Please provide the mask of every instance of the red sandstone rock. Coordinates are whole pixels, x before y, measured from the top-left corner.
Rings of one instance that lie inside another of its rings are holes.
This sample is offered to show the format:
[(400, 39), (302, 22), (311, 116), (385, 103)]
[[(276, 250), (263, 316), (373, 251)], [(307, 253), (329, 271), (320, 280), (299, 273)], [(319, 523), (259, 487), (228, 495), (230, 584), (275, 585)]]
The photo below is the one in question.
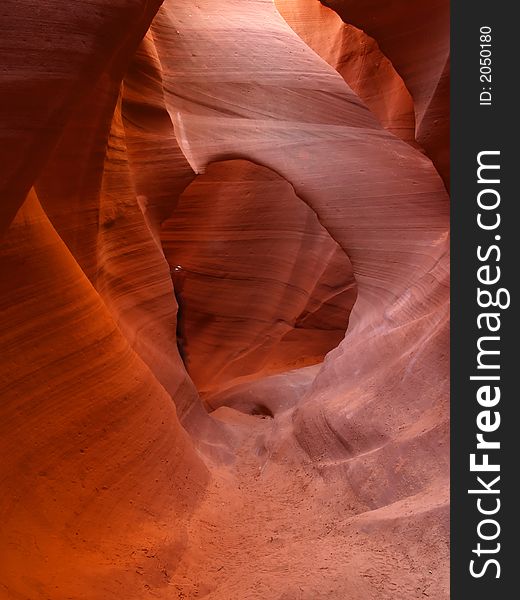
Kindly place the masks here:
[[(179, 195), (194, 177), (194, 173), (178, 145), (174, 128), (165, 105), (161, 67), (154, 44), (153, 37), (149, 31), (135, 54), (124, 79), (122, 111), (125, 129), (124, 133), (132, 177), (139, 204), (153, 233), (157, 235), (161, 223), (172, 211)], [(158, 234), (156, 238), (159, 244)]]
[(403, 79), (414, 100), (416, 128), (416, 139), (432, 159), (449, 190), (449, 31), (450, 25), (448, 0), (430, 0), (426, 2), (416, 2), (412, 0), (400, 0), (390, 3), (379, 0), (360, 2), (356, 0), (323, 0), (323, 4), (336, 10), (345, 22), (355, 25), (374, 38)]
[(175, 290), (182, 312), (181, 344), (189, 372), (198, 389), (205, 392), (227, 385), (237, 377), (254, 378), (322, 361), (325, 354), (343, 339), (356, 293), (351, 264), (345, 253), (320, 224), (315, 214), (294, 192), (292, 186), (274, 172), (246, 161), (237, 160), (211, 164), (185, 191), (171, 217), (163, 223), (161, 238), (173, 277)]
[(374, 39), (352, 25), (343, 22), (335, 12), (324, 6), (317, 0), (275, 0), (275, 4), (283, 17), (295, 32), (330, 65), (338, 71), (352, 89), (367, 105), (384, 127), (399, 137), (410, 143), (415, 141), (415, 126), (413, 101), (407, 88), (389, 60), (384, 56)]
[[(140, 549), (147, 547), (152, 555), (165, 544), (181, 549), (185, 544), (184, 527), (208, 476), (188, 437), (179, 424), (171, 399), (121, 333), (111, 314), (43, 213), (35, 194), (31, 193), (3, 240), (0, 257), (2, 388), (1, 451), (2, 480), (0, 581), (4, 598), (78, 598), (135, 597), (144, 589), (135, 574), (145, 560)], [(164, 581), (159, 564), (149, 564), (149, 580)]]
[[(117, 88), (127, 64), (160, 4), (160, 0), (119, 0), (112, 2), (105, 0), (92, 0), (88, 8), (59, 2), (41, 2), (37, 0), (5, 0), (0, 10), (1, 23), (0, 54), (6, 67), (2, 72), (2, 98), (0, 104), (0, 121), (10, 125), (2, 129), (0, 141), (2, 173), (0, 181), (0, 193), (3, 199), (0, 215), (0, 232), (4, 231), (21, 205), (59, 138), (75, 107), (99, 85), (110, 86), (109, 78)], [(88, 144), (88, 137), (80, 136), (81, 145)], [(92, 101), (99, 104), (95, 93)]]
[[(359, 52), (346, 53), (344, 76), (360, 73), (359, 99), (333, 67), (335, 45), (315, 47), (330, 52), (327, 65), (284, 21), (271, 0), (165, 1), (143, 38), (160, 2), (96, 0), (86, 5), (24, 1), (4, 3), (1, 41), (5, 66), (0, 78), (6, 91), (0, 100), (4, 129), (0, 262), (1, 495), (0, 585), (6, 598), (100, 599), (158, 597), (256, 598), (415, 599), (419, 589), (438, 599), (448, 598), (448, 253), (448, 206), (444, 187), (428, 157), (384, 129), (400, 123), (403, 92), (389, 63), (377, 74), (358, 65)], [(344, 0), (342, 17), (371, 36), (405, 82), (414, 100), (418, 139), (432, 156), (441, 156), (448, 146), (432, 119), (447, 123), (444, 91), (447, 39), (445, 4), (428, 5), (430, 38), (421, 33), (423, 9), (402, 1), (393, 13), (375, 0), (368, 5)], [(179, 323), (170, 266), (198, 270), (181, 285)], [(312, 45), (313, 30), (305, 24), (299, 32)], [(366, 41), (362, 33), (351, 30), (345, 40)], [(208, 275), (218, 275), (218, 285), (207, 285)], [(394, 99), (385, 118), (383, 99)], [(339, 22), (328, 13), (332, 32)], [(354, 276), (358, 294), (352, 309)], [(391, 39), (398, 27), (401, 43)]]

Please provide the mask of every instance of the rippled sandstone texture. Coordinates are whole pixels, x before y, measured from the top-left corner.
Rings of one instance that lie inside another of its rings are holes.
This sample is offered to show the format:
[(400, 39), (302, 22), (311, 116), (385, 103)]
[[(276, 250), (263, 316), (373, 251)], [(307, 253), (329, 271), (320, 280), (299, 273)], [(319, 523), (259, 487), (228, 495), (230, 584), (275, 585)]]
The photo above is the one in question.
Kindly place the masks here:
[[(447, 123), (447, 115), (437, 101), (447, 37), (444, 5), (430, 5), (434, 36), (417, 36), (422, 11), (409, 7), (410, 18), (399, 20), (402, 47), (393, 40), (394, 17), (380, 3), (343, 2), (357, 16), (343, 19), (371, 35), (388, 62), (371, 93), (371, 69), (359, 68), (360, 49), (346, 54), (346, 72), (363, 74), (358, 90), (311, 49), (312, 43), (290, 27), (271, 0), (180, 1), (94, 0), (90, 4), (9, 0), (0, 7), (1, 115), (0, 381), (1, 399), (0, 589), (2, 597), (39, 599), (178, 598), (251, 599), (448, 598), (448, 205), (443, 183), (427, 156), (397, 136), (403, 111), (391, 111), (385, 123), (382, 98), (404, 98), (397, 72), (412, 95), (419, 145), (436, 110)], [(362, 32), (353, 33), (348, 44), (368, 43)]]
[(188, 371), (198, 389), (204, 392), (230, 386), (235, 378), (254, 378), (322, 361), (324, 355), (344, 337), (350, 311), (356, 297), (356, 288), (348, 256), (320, 224), (316, 215), (294, 192), (292, 186), (274, 172), (244, 160), (235, 160), (210, 164), (183, 193), (172, 216), (162, 223), (161, 238), (166, 257), (172, 272), (175, 292), (182, 312), (182, 328), (178, 333)]
[(317, 53), (330, 65), (337, 70), (352, 89), (367, 105), (384, 127), (399, 137), (410, 143), (415, 142), (415, 121), (413, 100), (402, 79), (390, 61), (381, 51), (376, 41), (363, 31), (343, 21), (339, 15), (316, 0), (275, 0), (275, 4), (281, 14), (294, 31)]
[(335, 10), (345, 22), (354, 25), (376, 40), (381, 50), (402, 78), (414, 101), (416, 140), (426, 151), (433, 161), (449, 189), (449, 91), (450, 57), (449, 30), (450, 24), (450, 0), (429, 0), (421, 3), (410, 0), (400, 0), (390, 3), (379, 0), (369, 0), (362, 2), (355, 0), (322, 0), (322, 4)]

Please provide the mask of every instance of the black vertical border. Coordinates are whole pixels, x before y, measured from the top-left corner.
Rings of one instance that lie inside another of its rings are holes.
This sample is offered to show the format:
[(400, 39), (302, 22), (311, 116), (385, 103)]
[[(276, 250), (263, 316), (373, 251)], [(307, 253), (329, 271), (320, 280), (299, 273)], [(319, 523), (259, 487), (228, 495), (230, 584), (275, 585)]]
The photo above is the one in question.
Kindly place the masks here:
[[(520, 429), (517, 417), (520, 395), (516, 379), (520, 377), (520, 331), (517, 314), (520, 268), (520, 144), (518, 140), (520, 104), (517, 97), (520, 67), (518, 46), (520, 31), (515, 2), (452, 0), (451, 9), (451, 268), (451, 599), (456, 600), (497, 600), (520, 597), (520, 558), (518, 534), (520, 507)], [(501, 311), (500, 349), (501, 400), (499, 405), (501, 424), (497, 437), (501, 443), (501, 449), (493, 454), (501, 463), (500, 484), (501, 511), (496, 516), (501, 526), (499, 559), (502, 574), (497, 580), (495, 568), (490, 568), (482, 578), (476, 579), (469, 573), (469, 561), (476, 556), (472, 552), (478, 542), (477, 524), (484, 517), (477, 512), (476, 497), (466, 493), (475, 487), (476, 473), (469, 473), (469, 454), (475, 451), (477, 430), (476, 417), (480, 408), (475, 397), (478, 385), (468, 379), (476, 372), (476, 342), (479, 336), (476, 320), (478, 314), (477, 295), (477, 246), (491, 244), (496, 233), (501, 236), (501, 285), (511, 292), (511, 307)], [(484, 232), (477, 225), (477, 194), (482, 187), (477, 184), (477, 154), (484, 150), (500, 150), (500, 174), (501, 220), (500, 231)], [(492, 28), (492, 83), (480, 82), (480, 29), (484, 25)], [(493, 98), (491, 106), (479, 106), (480, 91), (491, 84)]]

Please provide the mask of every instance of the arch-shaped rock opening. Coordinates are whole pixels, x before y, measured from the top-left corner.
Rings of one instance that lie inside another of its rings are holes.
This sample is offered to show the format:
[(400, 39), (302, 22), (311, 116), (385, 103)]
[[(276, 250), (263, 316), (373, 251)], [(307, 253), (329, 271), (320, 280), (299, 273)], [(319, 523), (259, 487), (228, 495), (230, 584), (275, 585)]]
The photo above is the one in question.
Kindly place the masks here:
[(209, 394), (239, 382), (248, 381), (317, 363), (343, 339), (356, 295), (356, 284), (348, 256), (320, 223), (315, 212), (296, 195), (290, 183), (270, 169), (245, 160), (230, 160), (211, 164), (186, 188), (173, 212), (162, 224), (161, 241), (169, 265), (178, 306), (177, 331), (179, 351), (194, 382), (202, 393)]

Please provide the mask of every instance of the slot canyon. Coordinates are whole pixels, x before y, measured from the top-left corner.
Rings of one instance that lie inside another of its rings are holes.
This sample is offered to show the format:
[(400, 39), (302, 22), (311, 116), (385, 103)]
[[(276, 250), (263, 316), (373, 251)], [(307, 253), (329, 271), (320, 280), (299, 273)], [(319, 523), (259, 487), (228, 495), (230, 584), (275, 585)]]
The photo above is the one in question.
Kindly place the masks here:
[(0, 400), (0, 597), (9, 600), (319, 600), (441, 600), (449, 598), (449, 195), (449, 2), (445, 0), (90, 0), (4, 0), (0, 9), (0, 192)]

